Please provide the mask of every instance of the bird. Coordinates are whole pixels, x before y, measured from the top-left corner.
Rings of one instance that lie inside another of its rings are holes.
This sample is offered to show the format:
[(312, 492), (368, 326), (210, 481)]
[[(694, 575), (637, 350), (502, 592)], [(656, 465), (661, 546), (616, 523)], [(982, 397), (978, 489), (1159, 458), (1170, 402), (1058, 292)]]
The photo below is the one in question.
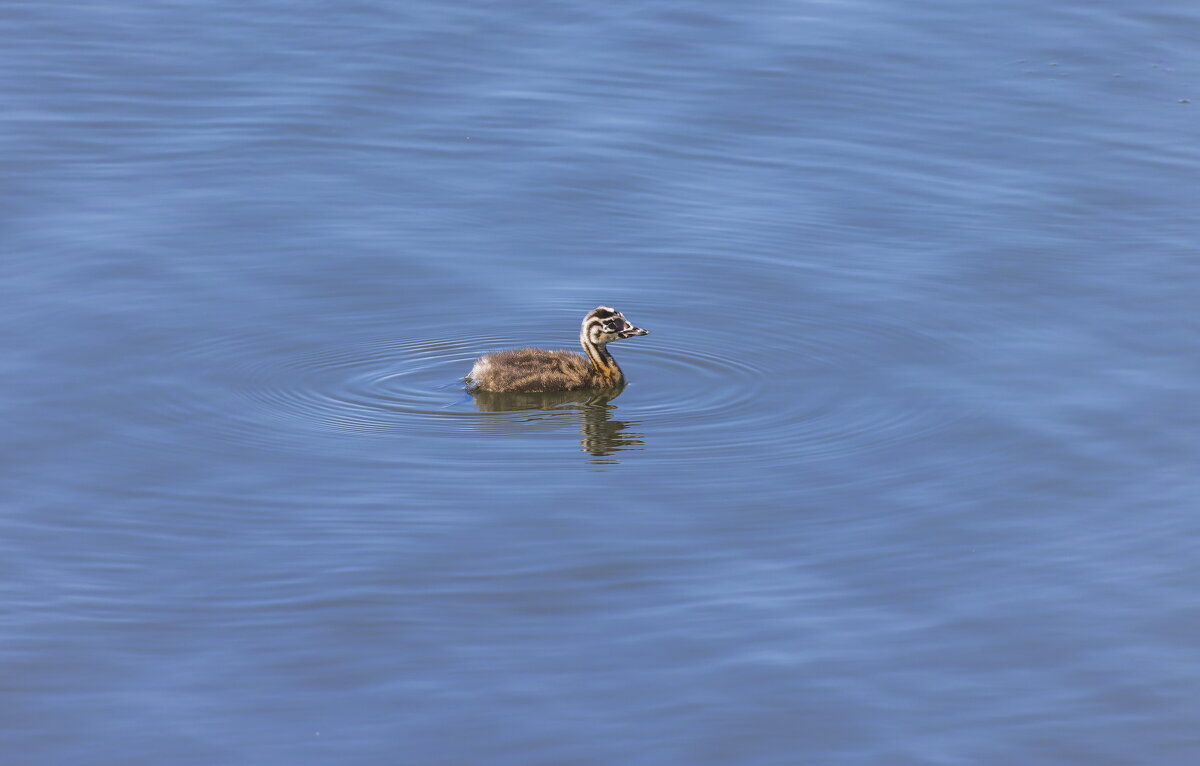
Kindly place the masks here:
[(621, 388), (626, 383), (623, 372), (607, 349), (608, 343), (628, 338), (648, 335), (648, 331), (630, 324), (621, 313), (608, 306), (600, 306), (587, 313), (581, 325), (580, 342), (587, 356), (568, 351), (525, 348), (497, 352), (479, 357), (466, 378), (468, 391), (511, 392), (545, 392)]

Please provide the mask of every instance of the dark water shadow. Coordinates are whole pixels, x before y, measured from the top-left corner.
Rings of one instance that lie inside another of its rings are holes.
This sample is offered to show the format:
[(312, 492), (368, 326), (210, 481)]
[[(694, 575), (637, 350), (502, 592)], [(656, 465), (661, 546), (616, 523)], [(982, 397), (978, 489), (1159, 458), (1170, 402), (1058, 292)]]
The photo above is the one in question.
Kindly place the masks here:
[(640, 421), (613, 419), (618, 406), (610, 403), (620, 395), (621, 389), (600, 391), (581, 391), (534, 393), (527, 392), (505, 393), (478, 391), (471, 394), (479, 412), (540, 412), (559, 418), (565, 411), (578, 413), (581, 438), (581, 449), (597, 459), (589, 461), (595, 464), (615, 464), (621, 462), (614, 457), (618, 452), (643, 449), (644, 434), (628, 432), (630, 428), (638, 425)]

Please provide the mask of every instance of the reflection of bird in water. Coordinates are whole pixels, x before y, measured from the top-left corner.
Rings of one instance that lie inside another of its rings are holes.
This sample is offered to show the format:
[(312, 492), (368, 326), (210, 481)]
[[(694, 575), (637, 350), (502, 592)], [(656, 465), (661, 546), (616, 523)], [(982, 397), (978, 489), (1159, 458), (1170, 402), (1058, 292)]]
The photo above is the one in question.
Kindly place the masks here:
[(617, 406), (609, 403), (621, 393), (621, 388), (597, 391), (579, 392), (500, 392), (476, 391), (471, 393), (480, 412), (528, 411), (541, 413), (530, 418), (535, 419), (560, 417), (563, 412), (578, 412), (580, 417), (581, 448), (596, 457), (606, 457), (623, 450), (641, 449), (643, 443), (642, 434), (626, 433), (626, 429), (638, 422), (613, 420), (612, 415)]
[(587, 356), (565, 351), (525, 348), (499, 352), (482, 356), (476, 362), (467, 377), (468, 389), (494, 392), (546, 392), (620, 388), (625, 382), (623, 373), (607, 349), (608, 344), (617, 340), (646, 335), (647, 331), (631, 325), (619, 311), (601, 305), (588, 313), (581, 324), (580, 341)]

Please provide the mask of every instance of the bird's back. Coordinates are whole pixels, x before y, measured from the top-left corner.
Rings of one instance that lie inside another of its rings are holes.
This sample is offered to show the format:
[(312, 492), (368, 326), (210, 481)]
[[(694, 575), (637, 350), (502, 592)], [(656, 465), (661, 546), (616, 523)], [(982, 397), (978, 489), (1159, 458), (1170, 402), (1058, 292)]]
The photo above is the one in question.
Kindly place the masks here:
[(532, 348), (522, 348), (488, 354), (477, 360), (468, 377), (472, 388), (490, 391), (525, 392), (538, 392), (572, 390), (601, 387), (607, 384), (596, 372), (586, 357), (569, 351)]

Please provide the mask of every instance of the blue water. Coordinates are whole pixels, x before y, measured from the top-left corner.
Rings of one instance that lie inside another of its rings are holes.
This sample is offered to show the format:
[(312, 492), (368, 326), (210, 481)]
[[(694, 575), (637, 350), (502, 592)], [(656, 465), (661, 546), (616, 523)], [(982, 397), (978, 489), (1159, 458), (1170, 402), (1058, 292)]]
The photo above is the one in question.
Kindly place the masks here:
[[(0, 3), (0, 290), (6, 349), (0, 359), (0, 761), (6, 764), (624, 764), (1193, 764), (1198, 762), (1200, 335), (1195, 295), (1200, 287), (1200, 7), (1192, 3), (879, 1), (257, 3)], [(461, 382), (476, 355), (512, 346), (573, 347), (583, 313), (604, 303), (652, 333), (613, 347), (631, 383), (619, 396), (496, 401), (466, 393)]]

